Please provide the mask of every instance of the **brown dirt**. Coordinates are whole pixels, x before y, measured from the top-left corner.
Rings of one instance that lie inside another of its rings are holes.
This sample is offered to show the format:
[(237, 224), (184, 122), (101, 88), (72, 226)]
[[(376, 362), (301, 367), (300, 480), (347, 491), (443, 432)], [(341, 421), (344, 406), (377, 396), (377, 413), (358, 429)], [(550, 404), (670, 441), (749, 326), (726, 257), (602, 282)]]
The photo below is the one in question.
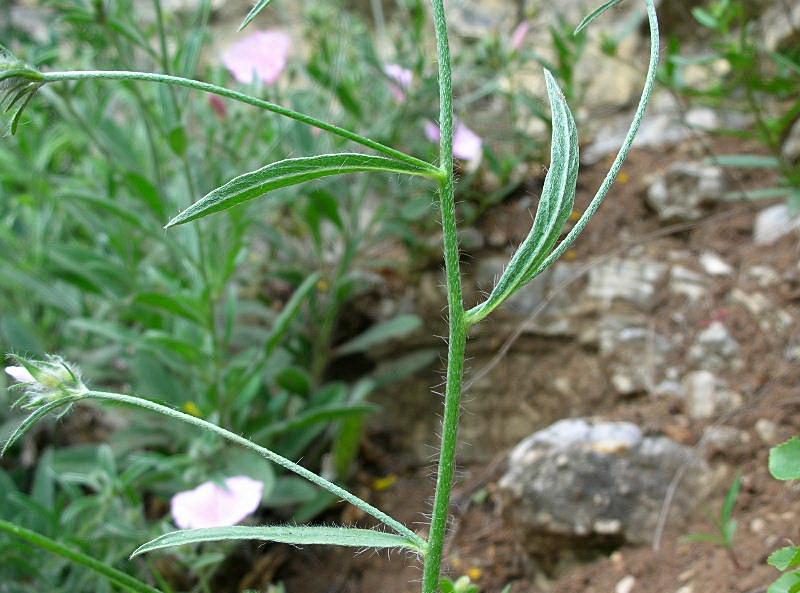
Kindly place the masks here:
[[(744, 406), (717, 422), (747, 431), (749, 442), (712, 456), (716, 494), (700, 504), (688, 525), (678, 526), (668, 520), (658, 553), (650, 547), (625, 547), (585, 565), (564, 566), (551, 575), (538, 572), (505, 523), (493, 493), (508, 449), (493, 446), (490, 434), (475, 441), (489, 451), (491, 462), (462, 466), (454, 495), (454, 515), (446, 555), (447, 571), (454, 576), (470, 573), (486, 593), (498, 593), (511, 582), (513, 593), (612, 593), (623, 578), (631, 576), (636, 580), (631, 593), (760, 592), (777, 574), (764, 563), (768, 554), (788, 540), (800, 540), (797, 516), (800, 488), (774, 481), (766, 471), (768, 449), (753, 428), (758, 418), (775, 421), (783, 438), (800, 432), (800, 379), (795, 365), (784, 356), (788, 336), (765, 330), (751, 312), (730, 298), (731, 290), (761, 291), (777, 306), (790, 312), (796, 321), (800, 303), (800, 274), (797, 239), (790, 237), (768, 248), (755, 247), (750, 239), (756, 206), (738, 203), (715, 208), (704, 220), (692, 225), (664, 227), (647, 207), (642, 197), (648, 175), (676, 160), (705, 158), (695, 143), (667, 150), (634, 152), (613, 194), (568, 258), (583, 261), (619, 249), (627, 250), (637, 246), (656, 257), (677, 249), (697, 255), (706, 249), (718, 252), (739, 271), (756, 264), (770, 266), (781, 276), (778, 282), (763, 288), (742, 273), (714, 281), (708, 297), (689, 306), (683, 297), (667, 295), (652, 314), (653, 323), (667, 335), (678, 332), (692, 336), (714, 320), (722, 320), (742, 347), (743, 369), (724, 376), (746, 399)], [(410, 382), (380, 403), (390, 412), (377, 419), (364, 447), (356, 488), (362, 496), (423, 532), (433, 486), (434, 436), (427, 431), (426, 417), (438, 417), (440, 401), (438, 397), (405, 398), (409, 389), (428, 394), (427, 387), (441, 380), (433, 370), (429, 376)], [(419, 590), (420, 564), (400, 554), (354, 554), (349, 550), (311, 548), (289, 552), (287, 562), (268, 576), (285, 582), (289, 593), (409, 593)], [(636, 422), (648, 432), (665, 434), (684, 444), (696, 447), (709, 423), (691, 420), (675, 400), (647, 397), (620, 399), (601, 384), (599, 396), (568, 411)], [(714, 531), (709, 515), (716, 515), (737, 470), (744, 476), (744, 486), (735, 514), (739, 525), (733, 557), (717, 545), (685, 542), (685, 534)], [(484, 234), (499, 230), (516, 244), (528, 233), (528, 222), (510, 202), (493, 209), (481, 224)], [(593, 357), (568, 341), (526, 338), (509, 356), (548, 352), (556, 356), (570, 352), (579, 360)], [(578, 204), (584, 204), (604, 173), (602, 164), (587, 170), (580, 179)], [(506, 335), (480, 335), (472, 344), (476, 350), (494, 350)], [(364, 522), (351, 509), (342, 507), (328, 514), (331, 521)], [(561, 366), (560, 371), (581, 380), (581, 364)], [(741, 178), (731, 180), (733, 187), (745, 188), (764, 180)], [(482, 408), (467, 397), (465, 403), (466, 416)], [(718, 154), (733, 150), (724, 141), (712, 147)], [(419, 450), (429, 453), (429, 463), (420, 460)], [(376, 480), (390, 476), (379, 489)], [(267, 548), (265, 556), (275, 554), (276, 548)]]

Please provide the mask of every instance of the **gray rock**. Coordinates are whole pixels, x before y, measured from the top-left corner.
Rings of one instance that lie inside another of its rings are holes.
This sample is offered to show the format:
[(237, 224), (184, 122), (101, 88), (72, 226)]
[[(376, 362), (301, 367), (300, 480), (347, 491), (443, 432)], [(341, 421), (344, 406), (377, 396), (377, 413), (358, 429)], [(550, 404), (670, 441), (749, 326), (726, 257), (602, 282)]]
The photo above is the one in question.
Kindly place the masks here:
[(652, 310), (657, 303), (661, 293), (659, 289), (665, 281), (668, 268), (665, 264), (647, 259), (631, 259), (613, 258), (594, 267), (590, 270), (587, 291), (587, 296), (607, 303), (616, 300), (626, 301), (643, 310)]
[(513, 29), (517, 12), (514, 4), (503, 0), (492, 0), (479, 2), (474, 0), (453, 0), (447, 6), (449, 25), (454, 34), (461, 37), (479, 39), (484, 38), (487, 34), (509, 32)]
[(705, 429), (702, 440), (704, 451), (711, 457), (716, 455), (733, 456), (745, 454), (752, 449), (750, 434), (745, 431), (729, 426), (710, 426)]
[[(681, 106), (668, 94), (656, 94), (634, 142), (633, 147), (646, 148), (671, 146), (679, 143), (700, 131), (715, 129), (730, 123), (721, 119), (717, 111), (707, 108), (694, 108), (685, 113)], [(582, 162), (588, 165), (597, 163), (607, 155), (616, 153), (627, 135), (632, 115), (631, 111), (615, 117), (600, 127), (597, 132), (595, 141), (584, 150), (581, 155)], [(730, 122), (735, 127), (741, 127), (742, 122)], [(640, 89), (641, 79), (636, 90)]]
[(732, 411), (743, 404), (743, 399), (740, 394), (731, 390), (711, 372), (703, 370), (690, 373), (684, 378), (684, 384), (686, 391), (686, 400), (687, 414), (692, 418), (698, 420), (711, 419)]
[(755, 431), (764, 444), (771, 446), (778, 444), (782, 440), (780, 430), (777, 424), (769, 419), (761, 418), (755, 422)]
[[(546, 270), (511, 296), (506, 302), (504, 306), (508, 311), (523, 315), (528, 315), (541, 303), (544, 298), (549, 285), (550, 274)], [(475, 276), (477, 287), (482, 293), (489, 294), (501, 276), (511, 257), (499, 256), (494, 256), (480, 260), (478, 264)]]
[(729, 276), (734, 272), (734, 268), (717, 254), (707, 250), (700, 255), (699, 262), (707, 274), (720, 277)]
[(656, 212), (661, 220), (670, 222), (698, 220), (703, 214), (705, 207), (719, 200), (726, 189), (725, 177), (722, 168), (713, 166), (687, 162), (673, 163), (666, 172), (655, 177), (647, 191), (647, 201)]
[(789, 46), (800, 39), (800, 4), (791, 0), (779, 0), (772, 3), (771, 7), (765, 11), (759, 22), (759, 28), (761, 29), (763, 45), (768, 51), (773, 51)]
[(788, 162), (797, 163), (800, 159), (800, 120), (797, 120), (791, 129), (789, 134), (782, 147), (782, 155)]
[(670, 289), (673, 293), (685, 296), (691, 301), (695, 301), (700, 299), (707, 295), (709, 283), (707, 278), (703, 275), (693, 270), (681, 265), (675, 265), (671, 268), (670, 275)]
[(738, 288), (734, 288), (730, 294), (730, 302), (743, 306), (756, 320), (763, 331), (781, 334), (793, 326), (795, 320), (793, 314), (777, 306), (768, 296), (761, 292), (748, 293)]
[(715, 371), (719, 371), (732, 368), (736, 369), (741, 368), (742, 361), (738, 358), (740, 350), (740, 344), (732, 337), (723, 323), (716, 321), (711, 323), (709, 327), (699, 333), (688, 351), (688, 359), (695, 368)]
[(689, 463), (689, 469), (678, 493), (671, 520), (679, 521), (704, 494), (707, 464), (691, 450), (665, 437), (646, 437), (636, 425), (625, 422), (605, 422), (582, 419), (570, 419), (560, 421), (522, 441), (511, 453), (507, 472), (499, 482), (505, 518), (534, 555), (551, 555), (563, 550), (575, 550), (600, 544), (645, 543), (651, 539), (668, 486), (679, 467)]
[(616, 392), (621, 395), (629, 395), (645, 392), (653, 392), (655, 380), (664, 364), (666, 355), (670, 349), (670, 344), (667, 339), (653, 331), (644, 316), (605, 315), (596, 324), (598, 344), (604, 367), (608, 371), (610, 381)]
[(776, 242), (783, 237), (800, 228), (800, 215), (792, 216), (787, 204), (781, 203), (766, 208), (760, 211), (756, 218), (754, 228), (754, 242), (758, 245), (770, 245)]

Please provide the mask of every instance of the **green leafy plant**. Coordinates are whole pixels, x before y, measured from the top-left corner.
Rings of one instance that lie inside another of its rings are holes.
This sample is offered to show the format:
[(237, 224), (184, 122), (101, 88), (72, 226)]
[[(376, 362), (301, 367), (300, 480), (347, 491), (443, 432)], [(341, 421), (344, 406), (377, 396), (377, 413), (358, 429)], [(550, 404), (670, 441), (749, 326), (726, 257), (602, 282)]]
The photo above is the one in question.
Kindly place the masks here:
[[(28, 89), (32, 96), (61, 83), (107, 80), (155, 83), (170, 89), (184, 88), (227, 98), (314, 127), (380, 154), (376, 156), (339, 152), (286, 161), (255, 170), (221, 186), (176, 216), (168, 226), (194, 221), (224, 210), (236, 216), (235, 204), (262, 196), (273, 189), (329, 176), (376, 171), (424, 178), (438, 188), (448, 300), (449, 341), (442, 434), (432, 518), (426, 538), (340, 486), (275, 451), (211, 421), (149, 399), (86, 387), (74, 367), (58, 359), (38, 360), (16, 357), (22, 393), (19, 404), (33, 411), (8, 440), (6, 450), (47, 413), (66, 409), (78, 402), (102, 402), (141, 409), (196, 428), (249, 451), (278, 466), (305, 479), (336, 498), (344, 500), (379, 522), (387, 531), (313, 525), (218, 528), (184, 530), (160, 536), (139, 548), (134, 554), (185, 544), (213, 541), (252, 539), (299, 544), (322, 544), (405, 549), (423, 560), (423, 593), (440, 591), (442, 558), (454, 476), (462, 381), (468, 328), (480, 322), (529, 281), (555, 262), (582, 232), (609, 191), (629, 151), (642, 120), (654, 86), (659, 52), (658, 24), (653, 0), (646, 0), (651, 36), (650, 63), (644, 90), (627, 137), (610, 170), (583, 216), (559, 244), (558, 240), (572, 209), (578, 173), (578, 135), (569, 107), (552, 74), (545, 72), (552, 119), (551, 163), (531, 233), (517, 251), (487, 301), (468, 310), (464, 305), (456, 218), (453, 143), (454, 126), (451, 59), (443, 0), (432, 0), (438, 59), (440, 148), (438, 166), (360, 134), (272, 102), (214, 84), (167, 73), (124, 71), (40, 71), (9, 58), (0, 72), (0, 80), (7, 89)], [(120, 575), (97, 565), (93, 560), (48, 540), (0, 523), (4, 531), (89, 568), (120, 584)], [(149, 585), (126, 582), (125, 586), (136, 591), (151, 591)], [(609, 3), (588, 18), (592, 21), (615, 3)], [(256, 6), (258, 11), (268, 4), (263, 1)], [(196, 239), (202, 245), (205, 239), (201, 233)]]
[[(750, 200), (785, 198), (793, 210), (800, 208), (800, 170), (782, 148), (793, 127), (800, 119), (800, 51), (794, 43), (772, 49), (764, 47), (761, 30), (749, 3), (733, 0), (717, 0), (706, 7), (695, 7), (691, 13), (712, 40), (711, 50), (698, 57), (685, 55), (678, 39), (671, 40), (661, 77), (662, 81), (692, 104), (710, 106), (722, 113), (753, 121), (743, 130), (731, 129), (724, 122), (715, 132), (721, 135), (754, 139), (767, 154), (744, 154), (724, 155), (714, 158), (716, 164), (734, 168), (771, 171), (776, 182), (747, 192), (745, 196)], [(687, 72), (690, 67), (704, 74), (702, 84), (688, 82)], [(741, 193), (737, 192), (729, 199), (741, 199)], [(723, 72), (717, 71), (724, 64)]]
[[(768, 560), (770, 565), (785, 573), (769, 587), (768, 593), (797, 593), (800, 589), (800, 547), (791, 544), (772, 553)], [(771, 449), (769, 457), (769, 470), (773, 477), (779, 480), (787, 481), (800, 479), (800, 438), (794, 437), (788, 441)]]
[(734, 519), (733, 515), (742, 486), (742, 477), (737, 475), (727, 493), (718, 517), (715, 521), (717, 533), (699, 533), (686, 536), (686, 541), (695, 542), (706, 542), (721, 546), (725, 549), (735, 567), (741, 567), (735, 552), (734, 541), (738, 526), (738, 522)]

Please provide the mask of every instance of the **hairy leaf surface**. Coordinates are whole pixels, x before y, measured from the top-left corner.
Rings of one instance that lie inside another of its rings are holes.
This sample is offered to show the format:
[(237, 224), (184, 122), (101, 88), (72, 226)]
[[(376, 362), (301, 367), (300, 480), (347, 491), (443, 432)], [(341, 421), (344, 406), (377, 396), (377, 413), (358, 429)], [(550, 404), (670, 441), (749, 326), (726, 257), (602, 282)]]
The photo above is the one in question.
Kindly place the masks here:
[(271, 164), (233, 179), (219, 188), (215, 189), (170, 220), (166, 228), (186, 223), (229, 208), (261, 196), (273, 190), (299, 184), (324, 177), (354, 173), (378, 171), (413, 175), (430, 176), (431, 171), (389, 158), (357, 153), (340, 153), (288, 159)]

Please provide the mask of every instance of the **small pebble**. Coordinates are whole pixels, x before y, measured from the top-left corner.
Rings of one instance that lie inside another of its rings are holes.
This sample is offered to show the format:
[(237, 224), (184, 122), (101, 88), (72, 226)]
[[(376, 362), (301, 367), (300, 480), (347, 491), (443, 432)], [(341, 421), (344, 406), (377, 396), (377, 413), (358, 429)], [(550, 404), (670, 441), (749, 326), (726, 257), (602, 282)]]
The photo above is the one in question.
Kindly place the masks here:
[(768, 419), (762, 418), (755, 423), (755, 429), (760, 439), (767, 445), (774, 445), (779, 442), (780, 438), (778, 427), (776, 423)]
[(766, 521), (761, 518), (754, 518), (750, 524), (750, 528), (753, 533), (758, 534), (763, 533), (766, 528)]
[(618, 582), (615, 588), (615, 593), (631, 593), (636, 583), (636, 579), (632, 575), (628, 575)]

